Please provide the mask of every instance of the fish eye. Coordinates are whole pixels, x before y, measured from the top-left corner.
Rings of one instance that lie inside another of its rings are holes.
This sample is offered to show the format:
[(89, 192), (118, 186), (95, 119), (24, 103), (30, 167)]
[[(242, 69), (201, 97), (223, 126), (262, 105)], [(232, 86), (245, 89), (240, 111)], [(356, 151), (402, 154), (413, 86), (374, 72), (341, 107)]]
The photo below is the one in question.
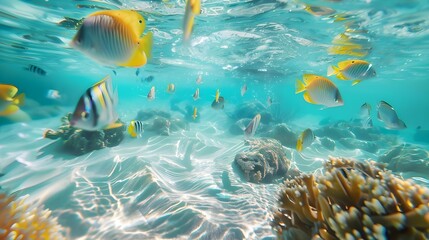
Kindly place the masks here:
[(354, 61), (350, 62), (352, 63), (356, 62)]
[(139, 20), (140, 25), (142, 22), (142, 20)]

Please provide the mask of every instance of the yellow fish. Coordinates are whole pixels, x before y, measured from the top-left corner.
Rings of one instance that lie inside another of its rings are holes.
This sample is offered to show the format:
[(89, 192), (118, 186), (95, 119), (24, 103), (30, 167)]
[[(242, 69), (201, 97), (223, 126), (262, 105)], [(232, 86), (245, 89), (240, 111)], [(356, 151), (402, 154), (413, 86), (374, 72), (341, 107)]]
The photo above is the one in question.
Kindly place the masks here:
[(305, 148), (311, 145), (315, 138), (314, 134), (311, 129), (307, 129), (302, 132), (297, 141), (296, 149), (300, 152)]
[(304, 74), (303, 79), (304, 83), (299, 80), (296, 81), (296, 94), (305, 91), (304, 96), (305, 101), (314, 104), (324, 105), (326, 107), (332, 107), (341, 106), (344, 104), (340, 93), (337, 87), (328, 79), (324, 77), (312, 74)]
[(168, 84), (167, 88), (167, 92), (170, 93), (174, 93), (175, 91), (175, 85), (173, 83), (169, 83), (171, 84)]
[(372, 64), (366, 61), (362, 60), (347, 60), (338, 63), (338, 67), (334, 66), (329, 66), (327, 72), (327, 76), (335, 75), (342, 80), (354, 80), (352, 85), (355, 85), (363, 80), (371, 78), (376, 76), (376, 72), (374, 69)]
[(305, 6), (304, 10), (311, 14), (315, 16), (323, 16), (332, 14), (336, 12), (335, 10), (327, 7), (319, 6), (305, 5)]
[(194, 107), (193, 114), (192, 116), (194, 120), (197, 118), (197, 107)]
[(220, 91), (221, 90), (217, 89), (215, 97), (215, 102), (218, 103), (219, 101)]
[(132, 120), (129, 125), (127, 129), (127, 130), (131, 137), (136, 138), (137, 136), (141, 137), (141, 136), (144, 131), (143, 127), (143, 123), (140, 121), (136, 120)]
[(140, 67), (147, 63), (147, 59), (151, 57), (152, 41), (153, 34), (150, 32), (141, 38), (145, 28), (145, 22), (143, 17), (135, 11), (129, 10), (105, 10), (90, 14), (83, 22), (81, 26), (71, 42), (70, 46), (82, 52), (102, 64), (109, 66)]
[(200, 0), (187, 0), (185, 9), (185, 13), (183, 23), (183, 40), (184, 42), (188, 42), (190, 38), (193, 28), (194, 22), (194, 18), (195, 16), (200, 14), (201, 10), (201, 4)]
[(333, 46), (328, 49), (328, 54), (333, 55), (348, 55), (353, 56), (362, 57), (366, 56), (369, 52), (369, 49), (357, 44), (353, 45), (349, 45), (337, 46)]
[(14, 96), (17, 94), (18, 90), (15, 86), (11, 85), (4, 84), (0, 84), (0, 116), (7, 116), (12, 114), (18, 111), (20, 106), (24, 104), (24, 100), (25, 96), (22, 92), (19, 96)]

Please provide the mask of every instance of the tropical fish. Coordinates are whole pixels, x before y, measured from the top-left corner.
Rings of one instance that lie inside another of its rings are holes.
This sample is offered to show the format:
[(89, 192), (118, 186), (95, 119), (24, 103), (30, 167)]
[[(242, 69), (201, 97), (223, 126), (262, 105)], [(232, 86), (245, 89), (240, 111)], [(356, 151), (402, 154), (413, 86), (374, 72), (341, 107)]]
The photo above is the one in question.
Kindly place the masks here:
[(370, 114), (371, 108), (370, 104), (368, 103), (364, 103), (361, 107), (360, 114), (361, 122), (364, 128), (369, 128), (373, 127), (373, 124), (372, 119)]
[(220, 91), (218, 88), (216, 91), (215, 98), (215, 102), (218, 103), (219, 101)]
[(169, 83), (171, 84), (168, 84), (167, 88), (167, 92), (170, 93), (174, 93), (175, 91), (175, 85), (173, 83)]
[(113, 90), (111, 76), (106, 76), (102, 80), (86, 90), (79, 100), (71, 118), (70, 123), (71, 126), (89, 131), (101, 130), (101, 129), (119, 126), (116, 122), (118, 118), (115, 108), (116, 108), (118, 100), (117, 92)]
[(255, 116), (245, 129), (244, 131), (246, 136), (249, 137), (253, 137), (260, 123), (261, 117), (261, 115), (260, 114), (256, 114)]
[(194, 120), (197, 118), (197, 107), (194, 107), (193, 111), (193, 115), (192, 116)]
[(241, 88), (241, 96), (244, 96), (247, 91), (247, 86), (245, 83)]
[(139, 67), (146, 64), (147, 59), (151, 57), (152, 39), (152, 33), (150, 32), (140, 39), (145, 27), (145, 22), (143, 17), (135, 11), (129, 10), (106, 10), (96, 12), (89, 15), (84, 21), (76, 34), (70, 44), (74, 48), (86, 54), (95, 60), (105, 65), (111, 66)]
[(200, 14), (201, 10), (201, 4), (200, 0), (187, 0), (185, 9), (185, 13), (183, 21), (183, 27), (182, 25), (183, 31), (183, 40), (184, 42), (188, 42), (190, 38), (192, 31), (193, 31), (194, 19), (195, 16)]
[(202, 82), (202, 74), (199, 74), (197, 78), (196, 77), (196, 82), (197, 84), (201, 84)]
[(198, 100), (200, 95), (200, 92), (198, 87), (193, 95), (193, 99), (195, 100)]
[(273, 102), (272, 103), (272, 99), (269, 95), (267, 98), (267, 107), (270, 107), (271, 106)]
[(361, 45), (355, 44), (354, 45), (350, 45), (334, 46), (328, 48), (328, 54), (333, 55), (347, 55), (361, 57), (368, 55), (370, 49), (369, 48), (365, 48)]
[(49, 91), (48, 89), (46, 96), (48, 99), (52, 99), (56, 100), (61, 98), (61, 96), (58, 90), (56, 90), (50, 89)]
[(144, 131), (143, 127), (143, 123), (140, 121), (136, 120), (132, 120), (129, 125), (127, 129), (127, 130), (131, 137), (135, 138), (137, 137), (141, 137)]
[(25, 69), (25, 70), (35, 73), (39, 75), (44, 76), (47, 74), (46, 71), (41, 68), (31, 64), (26, 68)]
[(383, 122), (388, 129), (402, 129), (407, 128), (407, 127), (404, 122), (400, 119), (399, 118), (395, 110), (391, 105), (384, 101), (380, 101), (378, 105), (378, 119)]
[(150, 102), (151, 101), (155, 99), (155, 86), (152, 86), (147, 96), (147, 98)]
[(311, 14), (315, 16), (321, 16), (330, 15), (336, 12), (335, 10), (327, 7), (320, 6), (316, 6), (308, 5), (306, 3), (304, 10)]
[(216, 99), (212, 102), (211, 107), (217, 110), (220, 109), (224, 109), (224, 98), (221, 96), (220, 95), (217, 102)]
[(296, 81), (296, 94), (305, 91), (304, 96), (305, 101), (314, 104), (324, 105), (326, 107), (332, 107), (341, 106), (344, 104), (340, 93), (337, 87), (328, 79), (324, 77), (312, 74), (304, 74), (303, 79), (304, 83), (299, 80)]
[(69, 29), (78, 29), (80, 27), (84, 20), (83, 18), (79, 20), (80, 19), (76, 19), (68, 17), (64, 17), (64, 19), (57, 23), (60, 26)]
[(313, 131), (310, 129), (305, 129), (300, 135), (297, 141), (296, 149), (300, 152), (307, 147), (311, 145), (315, 138)]
[(135, 71), (136, 76), (138, 76), (140, 72), (140, 68), (137, 68), (136, 73)]
[(113, 72), (116, 77), (117, 75), (117, 74), (116, 70), (112, 70), (112, 72)]
[(154, 79), (154, 77), (153, 76), (149, 76), (145, 78), (141, 78), (141, 81), (144, 82), (149, 82), (149, 83), (153, 81)]
[(371, 78), (376, 76), (376, 72), (371, 64), (363, 60), (346, 60), (338, 63), (338, 67), (334, 66), (328, 66), (327, 76), (335, 75), (342, 80), (354, 80), (352, 85), (356, 85), (363, 80)]
[(7, 116), (12, 114), (18, 111), (20, 106), (24, 104), (24, 100), (25, 96), (23, 92), (17, 96), (16, 95), (19, 89), (12, 85), (2, 84), (0, 84), (0, 116)]

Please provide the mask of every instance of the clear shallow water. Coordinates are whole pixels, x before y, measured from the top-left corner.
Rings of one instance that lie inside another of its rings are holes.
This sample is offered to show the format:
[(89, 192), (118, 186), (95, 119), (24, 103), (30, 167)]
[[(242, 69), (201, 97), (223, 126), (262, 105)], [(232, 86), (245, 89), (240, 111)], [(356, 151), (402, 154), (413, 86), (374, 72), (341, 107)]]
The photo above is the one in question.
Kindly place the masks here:
[[(265, 105), (269, 95), (274, 103), (269, 109), (279, 122), (286, 122), (297, 134), (308, 127), (317, 128), (334, 123), (339, 120), (348, 121), (358, 115), (360, 106), (365, 102), (371, 102), (373, 118), (376, 128), (384, 125), (376, 119), (375, 105), (382, 99), (392, 104), (409, 128), (402, 131), (381, 130), (380, 134), (394, 137), (397, 143), (412, 142), (428, 150), (427, 142), (415, 142), (414, 135), (418, 126), (427, 131), (429, 115), (426, 80), (428, 71), (429, 35), (427, 17), (429, 5), (427, 1), (313, 1), (305, 3), (333, 8), (339, 13), (351, 14), (359, 29), (369, 31), (361, 36), (368, 40), (371, 51), (364, 59), (372, 63), (377, 71), (377, 77), (352, 87), (350, 82), (331, 78), (340, 89), (345, 103), (342, 107), (320, 110), (320, 106), (307, 104), (300, 95), (295, 95), (295, 80), (308, 72), (325, 75), (328, 65), (355, 57), (327, 54), (334, 37), (345, 30), (346, 21), (335, 22), (331, 16), (316, 17), (303, 10), (303, 3), (296, 1), (202, 1), (202, 15), (197, 17), (190, 48), (182, 46), (181, 28), (185, 2), (107, 1), (8, 1), (0, 6), (1, 59), (0, 68), (2, 75), (0, 82), (16, 85), (30, 99), (22, 109), (38, 120), (0, 125), (0, 172), (5, 174), (0, 180), (1, 188), (41, 201), (69, 231), (70, 238), (93, 239), (180, 238), (223, 239), (252, 239), (275, 238), (269, 225), (270, 212), (275, 205), (279, 184), (252, 184), (241, 179), (230, 167), (236, 153), (245, 149), (242, 135), (233, 135), (229, 132), (235, 107), (245, 102), (258, 101)], [(73, 108), (83, 91), (107, 74), (111, 75), (119, 91), (119, 115), (123, 121), (131, 121), (139, 110), (161, 109), (183, 119), (187, 106), (197, 106), (201, 117), (199, 122), (190, 124), (189, 129), (166, 136), (145, 133), (142, 139), (126, 138), (119, 146), (96, 151), (77, 157), (61, 152), (56, 142), (41, 138), (46, 128), (56, 129), (60, 124), (60, 117)], [(135, 75), (135, 69), (124, 68), (116, 69), (117, 75), (112, 74), (112, 69), (101, 66), (67, 45), (77, 30), (57, 26), (64, 16), (81, 19), (97, 9), (77, 5), (99, 6), (112, 9), (129, 8), (141, 11), (147, 21), (147, 29), (154, 32), (154, 58)], [(293, 149), (287, 149), (288, 157), (303, 171), (316, 171), (329, 155), (351, 157), (359, 159), (375, 159), (393, 146), (379, 143), (377, 152), (346, 148), (339, 143), (333, 152), (317, 142), (300, 154)], [(217, 87), (226, 100), (225, 111), (214, 111), (210, 106)], [(412, 177), (419, 183), (427, 184), (428, 175), (404, 171), (403, 176)], [(48, 71), (45, 77), (24, 70), (31, 63)], [(45, 98), (48, 89), (57, 89), (63, 96), (59, 101)], [(152, 85), (159, 89), (155, 101), (149, 102), (144, 98)], [(222, 174), (226, 170), (235, 191), (223, 187)], [(177, 90), (173, 96), (164, 92), (169, 82), (175, 83)], [(195, 103), (191, 97), (196, 87), (201, 89), (201, 99)], [(197, 86), (194, 79), (202, 73), (204, 84)], [(245, 82), (249, 91), (241, 98), (240, 89)], [(147, 83), (140, 80), (152, 74), (154, 82)]]

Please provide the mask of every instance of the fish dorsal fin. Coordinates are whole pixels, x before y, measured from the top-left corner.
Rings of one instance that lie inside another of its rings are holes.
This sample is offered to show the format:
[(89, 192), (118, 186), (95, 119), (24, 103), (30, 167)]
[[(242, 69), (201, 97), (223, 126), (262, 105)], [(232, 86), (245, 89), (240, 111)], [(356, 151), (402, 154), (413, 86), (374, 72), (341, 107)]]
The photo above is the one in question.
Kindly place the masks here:
[(313, 74), (304, 74), (303, 76), (303, 80), (306, 85), (308, 85), (313, 81), (317, 79), (320, 79), (321, 77), (317, 75)]
[(199, 15), (201, 11), (201, 1), (199, 0), (187, 0), (186, 3), (189, 4), (193, 14), (195, 15)]
[(12, 101), (12, 99), (16, 94), (18, 91), (18, 90), (15, 86), (11, 85), (4, 84), (0, 84), (0, 98), (3, 100)]
[(127, 26), (135, 33), (137, 37), (140, 37), (144, 31), (145, 27), (145, 21), (142, 15), (141, 16), (138, 12), (131, 10), (102, 10), (104, 11), (99, 11), (92, 14), (88, 16), (106, 15), (111, 17), (118, 21), (122, 22)]
[(388, 103), (384, 101), (380, 101), (380, 105), (383, 104), (391, 108), (392, 109), (394, 108)]

